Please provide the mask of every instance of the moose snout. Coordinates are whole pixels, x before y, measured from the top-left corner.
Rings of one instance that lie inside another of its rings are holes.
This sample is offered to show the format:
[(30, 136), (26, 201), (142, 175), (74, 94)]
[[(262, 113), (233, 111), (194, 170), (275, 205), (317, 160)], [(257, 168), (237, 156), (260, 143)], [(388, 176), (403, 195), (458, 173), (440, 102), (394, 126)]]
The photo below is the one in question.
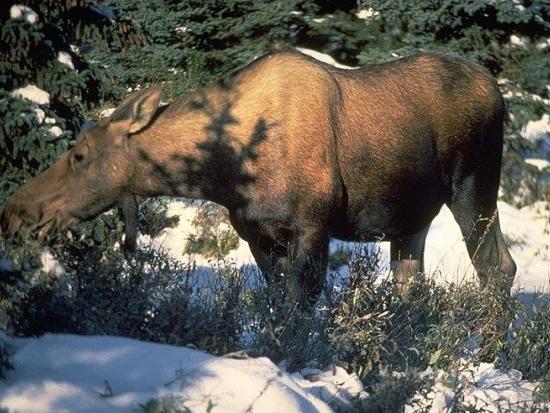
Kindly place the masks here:
[(0, 219), (3, 236), (8, 239), (12, 239), (17, 237), (27, 230), (31, 230), (37, 226), (41, 219), (41, 209), (35, 205), (27, 205), (16, 201), (18, 200), (10, 199), (1, 213)]

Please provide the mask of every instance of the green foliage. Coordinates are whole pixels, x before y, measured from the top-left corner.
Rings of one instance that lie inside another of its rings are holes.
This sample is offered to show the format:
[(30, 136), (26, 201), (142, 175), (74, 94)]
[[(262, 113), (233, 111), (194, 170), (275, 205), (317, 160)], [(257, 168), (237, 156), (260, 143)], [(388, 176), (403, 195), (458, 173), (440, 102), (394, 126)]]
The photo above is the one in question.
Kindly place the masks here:
[[(108, 10), (90, 1), (59, 2), (54, 0), (44, 1), (29, 1), (20, 2), (31, 8), (23, 13), (20, 18), (8, 18), (17, 8), (14, 1), (3, 3), (0, 9), (2, 23), (0, 33), (0, 161), (0, 209), (17, 188), (27, 180), (52, 164), (71, 146), (81, 128), (88, 111), (94, 110), (106, 99), (114, 96), (111, 73), (99, 62), (89, 60), (86, 51), (94, 48), (106, 52), (127, 50), (129, 44), (136, 46), (146, 44), (146, 39), (140, 29), (121, 16), (111, 15)], [(123, 225), (117, 213), (104, 215), (93, 222), (80, 225), (67, 234), (60, 234), (46, 243), (63, 265), (77, 271), (96, 264), (82, 259), (92, 248), (97, 256), (115, 251), (117, 242), (121, 240)], [(34, 240), (26, 240), (22, 246), (15, 246), (1, 240), (0, 251), (14, 262), (14, 269), (21, 274), (20, 282), (3, 286), (6, 294), (0, 297), (0, 309), (7, 312), (13, 308), (14, 301), (32, 287), (36, 277), (40, 277), (40, 255), (42, 248)], [(37, 86), (43, 98), (41, 101), (18, 97), (14, 89)], [(158, 226), (170, 223), (158, 217), (164, 210), (160, 207), (155, 209), (152, 220), (146, 230), (159, 232)], [(36, 23), (28, 22), (24, 13), (36, 13)]]
[(543, 297), (534, 296), (531, 303), (518, 306), (514, 318), (514, 322), (510, 331), (510, 338), (503, 347), (503, 357), (499, 360), (504, 367), (512, 367), (521, 371), (525, 379), (546, 379), (547, 383), (550, 379), (550, 298), (542, 296)]
[[(191, 410), (184, 406), (185, 399), (171, 395), (168, 395), (157, 398), (148, 400), (145, 404), (141, 405), (143, 413), (191, 413)], [(210, 410), (208, 408), (208, 413)]]
[[(19, 98), (13, 97), (4, 91), (0, 89), (0, 116), (4, 120), (0, 126), (0, 149), (3, 154), (0, 158), (0, 205), (3, 205), (8, 198), (27, 178), (55, 161), (68, 147), (66, 136), (55, 137), (50, 130), (50, 126), (37, 125), (37, 115), (30, 104)], [(47, 112), (55, 120), (55, 114)], [(63, 121), (59, 119), (59, 125), (64, 125)]]
[(416, 411), (422, 411), (420, 406), (416, 406), (416, 398), (419, 396), (427, 397), (433, 383), (433, 378), (428, 375), (421, 377), (416, 370), (410, 369), (403, 373), (399, 373), (383, 370), (380, 375), (379, 381), (370, 386), (369, 393), (373, 397), (369, 397), (359, 403), (358, 411), (365, 412), (396, 412), (401, 410), (405, 404), (411, 406)]
[(79, 260), (65, 261), (65, 272), (62, 276), (43, 273), (36, 275), (31, 284), (18, 291), (9, 312), (9, 331), (17, 334), (38, 335), (47, 332), (86, 334), (104, 334), (125, 336), (143, 340), (177, 344), (191, 344), (217, 354), (235, 350), (242, 330), (235, 315), (239, 310), (238, 298), (242, 290), (242, 279), (225, 270), (220, 270), (219, 284), (209, 290), (200, 287), (201, 274), (172, 260), (166, 255), (155, 250), (141, 249), (128, 261), (123, 261), (120, 250), (110, 250), (101, 252), (96, 248), (83, 248), (80, 252)]
[(328, 261), (328, 268), (333, 271), (337, 271), (340, 267), (349, 263), (351, 259), (351, 251), (343, 248), (340, 248), (330, 253)]
[[(272, 1), (259, 3), (251, 0), (229, 2), (217, 0), (199, 1), (187, 1), (182, 9), (184, 19), (187, 30), (183, 39), (184, 44), (204, 54), (203, 68), (218, 74), (224, 74), (266, 52), (276, 43), (287, 44), (293, 35), (293, 26), (300, 17), (293, 13), (302, 1), (294, 0), (284, 2)], [(207, 16), (216, 16), (212, 19), (204, 18)]]
[(385, 368), (405, 371), (411, 367), (422, 370), (429, 366), (447, 368), (474, 349), (467, 350), (471, 343), (479, 344), (484, 340), (483, 354), (477, 347), (477, 357), (498, 351), (505, 329), (506, 312), (500, 296), (495, 292), (481, 291), (474, 284), (451, 285), (446, 288), (427, 278), (416, 277), (410, 286), (409, 296), (405, 299), (398, 293), (392, 280), (381, 280), (377, 273), (379, 257), (376, 252), (362, 250), (351, 262), (348, 284), (331, 302), (331, 323), (327, 329), (328, 339), (333, 349), (335, 359), (367, 381), (380, 380), (379, 376)]
[(186, 267), (153, 250), (141, 249), (131, 261), (124, 262), (119, 251), (108, 251), (99, 255), (96, 249), (84, 250), (79, 262), (68, 266), (63, 276), (40, 275), (35, 277), (31, 287), (19, 291), (9, 312), (10, 329), (15, 334), (34, 335), (49, 332), (122, 335), (149, 341), (193, 346), (217, 354), (244, 352), (253, 356), (269, 356), (275, 363), (283, 360), (291, 371), (305, 366), (323, 368), (334, 363), (361, 376), (371, 397), (357, 407), (364, 410), (396, 411), (415, 394), (425, 394), (434, 375), (418, 373), (429, 367), (461, 372), (468, 365), (484, 360), (499, 360), (500, 367), (519, 369), (528, 380), (543, 380), (538, 397), (543, 398), (550, 373), (548, 346), (550, 322), (548, 301), (535, 300), (528, 305), (513, 297), (504, 301), (498, 290), (482, 290), (471, 284), (443, 286), (421, 277), (410, 283), (410, 295), (405, 300), (390, 281), (383, 279), (377, 271), (378, 256), (376, 251), (359, 251), (350, 263), (351, 275), (344, 285), (328, 285), (315, 311), (304, 313), (290, 303), (283, 284), (262, 285), (258, 274), (248, 269), (238, 270), (221, 261), (213, 274), (207, 275), (202, 268)]
[(180, 218), (179, 216), (175, 215), (168, 217), (166, 214), (166, 203), (164, 199), (158, 200), (151, 199), (140, 205), (139, 224), (140, 232), (148, 235), (153, 238), (157, 237), (166, 228), (172, 228), (178, 225)]
[(190, 90), (219, 78), (274, 48), (294, 44), (297, 30), (304, 25), (301, 16), (291, 13), (306, 1), (301, 0), (256, 2), (249, 0), (239, 0), (223, 1), (219, 0), (176, 2), (165, 0), (144, 1), (124, 0), (119, 1), (109, 0), (104, 3), (121, 15), (126, 16), (139, 24), (149, 40), (145, 45), (138, 44), (114, 53), (106, 53), (96, 49), (90, 50), (90, 58), (97, 59), (110, 66), (116, 78), (116, 88), (119, 93), (138, 84), (163, 83), (167, 99), (180, 97)]
[(239, 243), (239, 239), (238, 235), (230, 225), (227, 210), (219, 205), (210, 202), (203, 205), (198, 211), (192, 222), (192, 224), (196, 231), (189, 236), (185, 249), (185, 253), (190, 254), (199, 254), (207, 258), (222, 258), (228, 255), (231, 250), (238, 248)]

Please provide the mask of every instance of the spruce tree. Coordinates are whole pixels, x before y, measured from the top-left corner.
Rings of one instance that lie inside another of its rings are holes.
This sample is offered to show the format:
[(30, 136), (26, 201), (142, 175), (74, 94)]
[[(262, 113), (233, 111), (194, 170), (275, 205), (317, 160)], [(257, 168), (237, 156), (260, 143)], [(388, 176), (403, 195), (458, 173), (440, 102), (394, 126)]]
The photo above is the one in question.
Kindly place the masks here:
[[(112, 80), (103, 66), (83, 58), (83, 50), (94, 47), (119, 50), (143, 35), (139, 31), (126, 29), (128, 22), (114, 16), (110, 10), (86, 0), (27, 0), (22, 2), (6, 1), (0, 7), (0, 209), (17, 188), (30, 178), (49, 166), (71, 146), (82, 127), (87, 114), (105, 99), (112, 97)], [(22, 247), (17, 247), (0, 237), (0, 285), (0, 313), (10, 306), (9, 295), (16, 294), (20, 285), (13, 280), (14, 274), (29, 279), (40, 266), (38, 259), (41, 247), (31, 240)], [(80, 234), (92, 235), (90, 243), (70, 242), (64, 244), (63, 253), (58, 258), (78, 262), (80, 252), (92, 247), (110, 245), (120, 236), (122, 224), (112, 215), (77, 229), (75, 239), (85, 239)], [(8, 255), (18, 263), (14, 267), (3, 258)]]

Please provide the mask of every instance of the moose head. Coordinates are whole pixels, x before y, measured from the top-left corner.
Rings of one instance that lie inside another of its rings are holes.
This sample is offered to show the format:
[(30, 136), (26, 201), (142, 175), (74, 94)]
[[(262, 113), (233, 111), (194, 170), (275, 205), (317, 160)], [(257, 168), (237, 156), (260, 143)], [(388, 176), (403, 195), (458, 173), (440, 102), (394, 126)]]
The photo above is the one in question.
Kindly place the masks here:
[(132, 135), (140, 133), (150, 125), (156, 113), (160, 98), (160, 89), (150, 88), (136, 93), (125, 99), (109, 118), (99, 121), (94, 127), (81, 132), (77, 144), (45, 171), (22, 186), (8, 201), (2, 213), (1, 224), (4, 236), (11, 238), (36, 231), (41, 239), (54, 230), (64, 230), (77, 223), (91, 219), (118, 204), (126, 220), (126, 247), (133, 250), (137, 234), (136, 218), (137, 212), (136, 197), (131, 193), (136, 166), (136, 154), (132, 144)]

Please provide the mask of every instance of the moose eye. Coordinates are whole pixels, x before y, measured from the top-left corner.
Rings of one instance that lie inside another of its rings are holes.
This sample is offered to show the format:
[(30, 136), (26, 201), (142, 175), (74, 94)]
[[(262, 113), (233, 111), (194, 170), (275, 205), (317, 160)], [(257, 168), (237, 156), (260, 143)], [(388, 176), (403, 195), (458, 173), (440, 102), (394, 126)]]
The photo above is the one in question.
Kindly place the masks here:
[(81, 168), (84, 166), (85, 162), (85, 155), (82, 153), (77, 152), (73, 154), (70, 161), (72, 169), (76, 171), (76, 170)]

